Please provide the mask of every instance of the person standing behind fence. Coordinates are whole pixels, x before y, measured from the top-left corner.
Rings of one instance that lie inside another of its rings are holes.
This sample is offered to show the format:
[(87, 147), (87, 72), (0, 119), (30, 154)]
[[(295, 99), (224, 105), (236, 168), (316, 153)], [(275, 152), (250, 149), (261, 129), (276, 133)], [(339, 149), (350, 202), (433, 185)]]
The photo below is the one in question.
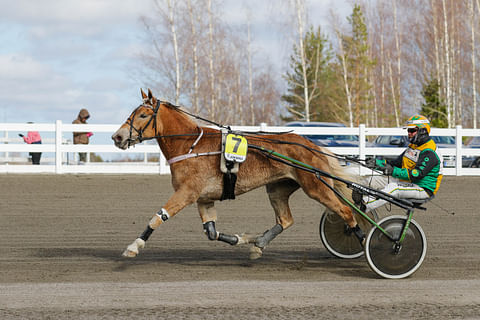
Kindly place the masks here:
[[(89, 137), (93, 135), (93, 133), (89, 132), (73, 132), (73, 143), (76, 144), (88, 144), (89, 142)], [(87, 109), (83, 108), (84, 109), (81, 109), (77, 117), (72, 123), (73, 124), (87, 124), (86, 120), (89, 119), (90, 115)], [(80, 154), (79, 152), (79, 160), (82, 162), (86, 162), (86, 154), (85, 152), (81, 152)]]
[[(19, 136), (23, 138), (24, 142), (28, 144), (41, 144), (41, 137), (38, 131), (28, 131), (27, 136), (22, 135), (20, 132)], [(30, 152), (29, 154), (32, 160), (32, 164), (35, 165), (39, 165), (40, 163), (41, 156), (41, 152)], [(28, 122), (30, 124), (34, 122)]]

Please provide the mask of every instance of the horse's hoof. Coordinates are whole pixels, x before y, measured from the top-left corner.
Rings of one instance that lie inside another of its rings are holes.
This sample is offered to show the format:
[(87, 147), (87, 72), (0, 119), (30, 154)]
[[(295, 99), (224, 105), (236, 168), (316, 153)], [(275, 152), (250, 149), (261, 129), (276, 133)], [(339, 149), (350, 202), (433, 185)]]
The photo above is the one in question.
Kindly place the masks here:
[(259, 259), (262, 255), (263, 252), (262, 249), (256, 246), (252, 246), (250, 249), (250, 259), (253, 260)]
[(136, 257), (138, 253), (139, 252), (136, 252), (126, 249), (122, 254), (123, 257), (132, 258)]
[(143, 239), (139, 238), (137, 238), (134, 242), (127, 247), (127, 249), (123, 252), (122, 256), (130, 258), (136, 257), (139, 252), (139, 249), (141, 249), (145, 247), (145, 242)]

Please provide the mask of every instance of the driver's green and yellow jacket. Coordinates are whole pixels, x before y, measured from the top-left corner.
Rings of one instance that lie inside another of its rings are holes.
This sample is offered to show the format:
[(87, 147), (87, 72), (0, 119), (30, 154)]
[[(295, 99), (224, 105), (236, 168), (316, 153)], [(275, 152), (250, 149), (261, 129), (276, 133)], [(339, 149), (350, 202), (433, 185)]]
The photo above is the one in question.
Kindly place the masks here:
[[(439, 188), (443, 175), (443, 159), (441, 155), (438, 151), (437, 147), (434, 141), (432, 139), (419, 146), (411, 143), (406, 150), (397, 158), (387, 162), (394, 167), (392, 176), (401, 180), (411, 182), (423, 188), (431, 195), (436, 194)], [(387, 161), (377, 159), (377, 166), (384, 167), (386, 162)]]

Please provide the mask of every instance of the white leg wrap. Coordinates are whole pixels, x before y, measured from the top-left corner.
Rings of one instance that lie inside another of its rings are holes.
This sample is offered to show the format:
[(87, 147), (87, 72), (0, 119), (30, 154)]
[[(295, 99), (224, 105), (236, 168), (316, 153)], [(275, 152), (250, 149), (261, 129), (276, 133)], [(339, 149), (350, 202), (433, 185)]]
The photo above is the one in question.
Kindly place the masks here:
[(143, 249), (145, 246), (145, 241), (139, 238), (137, 238), (133, 243), (129, 245), (122, 255), (125, 257), (134, 257), (139, 253), (139, 249)]
[(239, 235), (237, 234), (234, 235), (238, 238), (238, 242), (237, 245), (244, 244), (255, 243), (257, 236), (253, 234), (251, 234), (244, 233)]
[(170, 218), (170, 216), (166, 210), (162, 208), (161, 211), (157, 212), (151, 219), (149, 223), (149, 226), (153, 229), (155, 230), (158, 226)]
[(245, 239), (237, 234), (234, 235), (236, 236), (238, 240), (237, 245), (244, 244), (248, 243), (244, 240)]

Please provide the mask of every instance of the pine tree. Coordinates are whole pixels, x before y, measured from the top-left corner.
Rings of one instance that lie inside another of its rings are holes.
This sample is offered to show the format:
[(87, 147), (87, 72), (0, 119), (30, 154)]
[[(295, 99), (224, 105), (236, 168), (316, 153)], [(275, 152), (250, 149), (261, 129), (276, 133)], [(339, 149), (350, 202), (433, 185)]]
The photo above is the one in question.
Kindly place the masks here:
[(425, 101), (422, 105), (421, 114), (428, 118), (432, 126), (442, 128), (448, 128), (447, 106), (439, 94), (441, 86), (439, 82), (436, 78), (432, 78), (432, 79), (423, 84), (423, 88), (421, 93)]
[[(333, 51), (326, 36), (322, 35), (319, 26), (316, 30), (311, 26), (304, 36), (304, 46), (307, 63), (307, 74), (309, 86), (310, 104), (310, 119), (314, 121), (338, 121), (336, 114), (337, 106), (342, 95), (339, 79), (335, 71), (334, 56)], [(303, 73), (299, 49), (295, 44), (293, 48), (293, 53), (290, 58), (290, 70), (284, 77), (287, 82), (287, 94), (282, 96), (282, 101), (286, 102), (286, 110), (288, 115), (282, 117), (283, 121), (302, 120), (306, 120), (305, 109), (305, 100), (303, 80)]]
[(351, 35), (343, 35), (342, 40), (344, 51), (346, 64), (348, 85), (350, 89), (351, 95), (353, 117), (352, 121), (354, 125), (358, 126), (361, 122), (365, 122), (367, 116), (373, 104), (372, 98), (369, 93), (371, 86), (369, 82), (369, 75), (376, 62), (370, 58), (369, 54), (368, 33), (367, 28), (362, 10), (359, 5), (355, 5), (352, 13), (347, 19), (351, 27)]

